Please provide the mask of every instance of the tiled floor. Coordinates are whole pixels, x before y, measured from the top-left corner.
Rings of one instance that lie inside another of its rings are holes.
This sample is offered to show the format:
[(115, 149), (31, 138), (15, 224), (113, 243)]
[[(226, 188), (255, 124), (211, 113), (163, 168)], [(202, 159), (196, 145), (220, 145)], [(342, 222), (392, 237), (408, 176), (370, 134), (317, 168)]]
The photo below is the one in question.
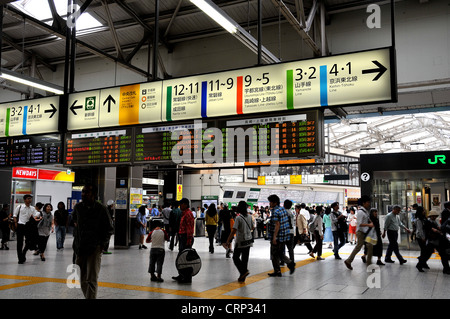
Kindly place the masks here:
[[(415, 268), (418, 251), (401, 251), (408, 262), (400, 266), (398, 262), (375, 268), (373, 272), (368, 270), (357, 255), (353, 264), (354, 271), (347, 270), (342, 260), (335, 260), (329, 248), (324, 248), (324, 261), (316, 261), (308, 256), (306, 247), (298, 245), (295, 249), (297, 268), (294, 274), (290, 275), (286, 267), (281, 278), (268, 278), (267, 273), (273, 271), (269, 257), (269, 242), (263, 239), (256, 239), (254, 246), (251, 250), (249, 266), (250, 274), (244, 285), (237, 282), (238, 273), (231, 259), (225, 259), (225, 249), (216, 245), (214, 254), (209, 254), (207, 239), (203, 237), (196, 237), (194, 246), (200, 254), (202, 261), (202, 268), (191, 284), (179, 284), (170, 278), (178, 274), (175, 267), (176, 250), (172, 252), (167, 250), (163, 270), (164, 283), (151, 282), (148, 272), (149, 250), (139, 250), (137, 246), (133, 246), (129, 249), (111, 249), (112, 254), (102, 256), (102, 266), (99, 278), (98, 299), (182, 299), (186, 298), (227, 299), (255, 298), (262, 299), (363, 299), (388, 298), (403, 299), (450, 298), (450, 276), (442, 274), (442, 266), (435, 254), (429, 262), (431, 269), (421, 274)], [(75, 276), (72, 266), (72, 236), (69, 234), (66, 240), (66, 249), (61, 252), (56, 252), (55, 235), (51, 234), (46, 254), (46, 261), (42, 262), (39, 257), (28, 253), (26, 264), (18, 265), (14, 241), (10, 242), (10, 251), (0, 251), (0, 299), (38, 298), (47, 299), (84, 299), (81, 290), (77, 288), (71, 288), (66, 282)], [(345, 259), (355, 246), (348, 244), (341, 248), (341, 256)]]

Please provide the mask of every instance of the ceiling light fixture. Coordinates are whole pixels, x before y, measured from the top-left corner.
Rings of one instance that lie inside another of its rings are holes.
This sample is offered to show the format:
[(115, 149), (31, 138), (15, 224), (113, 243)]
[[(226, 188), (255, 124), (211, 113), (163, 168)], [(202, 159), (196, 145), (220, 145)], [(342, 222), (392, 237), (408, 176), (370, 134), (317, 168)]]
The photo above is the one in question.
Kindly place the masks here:
[(224, 12), (212, 2), (208, 0), (189, 0), (194, 4), (200, 9), (204, 12), (225, 29), (229, 32), (233, 34), (237, 32), (237, 28), (233, 22), (229, 20)]
[[(189, 0), (194, 4), (203, 11), (214, 20), (218, 23), (252, 51), (255, 53), (258, 53), (258, 40), (256, 39), (236, 22), (232, 19), (220, 8), (210, 0)], [(261, 50), (262, 60), (267, 63), (278, 63), (281, 61), (278, 58), (263, 46), (262, 45)]]
[(2, 68), (0, 70), (0, 77), (5, 79), (29, 86), (57, 94), (64, 94), (64, 90), (62, 87), (31, 77), (12, 71)]

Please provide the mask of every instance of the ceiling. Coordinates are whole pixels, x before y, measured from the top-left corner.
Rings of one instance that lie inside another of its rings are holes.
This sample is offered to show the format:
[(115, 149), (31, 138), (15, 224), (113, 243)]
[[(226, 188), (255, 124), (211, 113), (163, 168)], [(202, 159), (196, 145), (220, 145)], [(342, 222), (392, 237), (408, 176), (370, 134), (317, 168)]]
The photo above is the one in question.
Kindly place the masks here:
[[(443, 87), (436, 87), (432, 90), (415, 90), (422, 85), (399, 87), (399, 99), (397, 103), (344, 107), (325, 111), (326, 118), (331, 120), (326, 128), (330, 134), (330, 146), (341, 149), (345, 152), (359, 152), (361, 148), (374, 148), (380, 152), (388, 151), (383, 148), (386, 141), (400, 140), (400, 151), (412, 151), (411, 143), (424, 143), (424, 150), (450, 149), (448, 124), (450, 119), (449, 112), (425, 113), (415, 113), (426, 108), (437, 110), (448, 108), (450, 92), (446, 82)], [(77, 59), (102, 58), (112, 60), (121, 66), (150, 78), (149, 72), (132, 64), (132, 58), (139, 49), (151, 43), (156, 25), (155, 1), (141, 0), (84, 0), (77, 3), (99, 22), (100, 26), (77, 31)], [(34, 64), (35, 76), (43, 79), (40, 71), (44, 68), (55, 71), (57, 65), (65, 63), (66, 53), (66, 27), (65, 16), (41, 20), (29, 16), (12, 4), (28, 3), (39, 0), (0, 1), (0, 4), (8, 3), (4, 9), (1, 55), (1, 67), (20, 72), (28, 72)], [(158, 17), (159, 43), (169, 51), (174, 51), (180, 43), (194, 39), (203, 39), (227, 32), (188, 0), (160, 0)], [(318, 0), (285, 0), (280, 11), (278, 0), (263, 0), (262, 5), (262, 26), (281, 22), (292, 24), (292, 19), (288, 19), (289, 14), (306, 26), (310, 12), (316, 12)], [(258, 22), (258, 0), (214, 0), (213, 2), (224, 11), (245, 30), (255, 27)], [(386, 1), (324, 0), (327, 22), (331, 14), (363, 8), (372, 3), (386, 3)], [(18, 87), (14, 83), (0, 79), (0, 88), (25, 93), (23, 87)], [(316, 45), (304, 28), (295, 29), (314, 52)], [(367, 132), (350, 131), (350, 123), (367, 122)], [(160, 57), (159, 66), (165, 77), (170, 77), (164, 67), (164, 62)], [(49, 6), (52, 0), (44, 0), (42, 7)], [(404, 113), (399, 115), (387, 115), (400, 111)], [(67, 0), (55, 0), (54, 1), (67, 3)]]

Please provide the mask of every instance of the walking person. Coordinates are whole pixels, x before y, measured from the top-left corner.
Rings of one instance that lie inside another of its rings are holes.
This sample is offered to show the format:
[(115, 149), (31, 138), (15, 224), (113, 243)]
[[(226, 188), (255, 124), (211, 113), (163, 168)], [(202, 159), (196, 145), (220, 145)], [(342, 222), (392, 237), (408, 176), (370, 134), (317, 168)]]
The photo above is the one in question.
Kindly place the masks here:
[(75, 205), (72, 215), (75, 226), (74, 233), (73, 247), (76, 258), (75, 262), (80, 268), (80, 283), (83, 294), (86, 299), (96, 299), (98, 287), (98, 277), (101, 266), (102, 251), (105, 244), (113, 233), (113, 227), (111, 218), (106, 207), (97, 201), (98, 189), (94, 184), (86, 184), (82, 190), (82, 201)]
[(330, 216), (332, 221), (332, 228), (334, 247), (333, 251), (334, 253), (335, 259), (342, 259), (339, 255), (339, 249), (343, 247), (346, 243), (346, 239), (345, 235), (347, 232), (347, 217), (343, 213), (339, 211), (339, 202), (335, 202), (331, 204), (331, 212)]
[(430, 269), (428, 265), (424, 259), (426, 255), (426, 244), (427, 240), (424, 227), (426, 223), (426, 218), (424, 210), (425, 209), (421, 206), (416, 207), (415, 220), (415, 238), (420, 248), (420, 253), (416, 267), (420, 271), (418, 272), (423, 272), (423, 269)]
[(230, 234), (227, 240), (227, 244), (231, 246), (231, 242), (235, 234), (236, 236), (234, 251), (233, 256), (233, 261), (240, 274), (238, 281), (239, 282), (243, 283), (248, 275), (249, 275), (248, 264), (250, 249), (253, 245), (253, 237), (252, 232), (254, 228), (251, 215), (249, 215), (247, 209), (247, 205), (245, 201), (240, 201), (237, 207), (237, 211), (239, 215), (236, 219)]
[(26, 223), (32, 218), (38, 218), (40, 215), (31, 204), (33, 198), (30, 194), (26, 194), (23, 196), (24, 204), (18, 205), (15, 209), (13, 215), (16, 230), (17, 246), (17, 255), (19, 264), (23, 264), (26, 260), (26, 251), (23, 250), (24, 240), (28, 237)]
[[(448, 257), (446, 249), (448, 249), (448, 242), (437, 221), (439, 214), (436, 210), (431, 210), (428, 214), (428, 218), (424, 224), (424, 229), (427, 239), (425, 251), (425, 255), (420, 257), (418, 265), (415, 267), (420, 271), (418, 272), (423, 272), (423, 266), (433, 254), (435, 250), (437, 250), (441, 259), (441, 262), (443, 266), (443, 274), (450, 274), (449, 257)], [(447, 228), (447, 223), (444, 222), (444, 227)], [(446, 228), (444, 232), (448, 232)]]
[(209, 251), (212, 255), (214, 252), (214, 240), (219, 218), (218, 219), (218, 214), (215, 203), (211, 203), (206, 212), (205, 221), (206, 228), (208, 236), (209, 242)]
[[(371, 208), (369, 214), (369, 218), (371, 222), (372, 222), (374, 226), (373, 228), (376, 234), (377, 243), (375, 245), (369, 244), (371, 243), (366, 242), (365, 250), (364, 251), (364, 255), (368, 255), (367, 256), (366, 264), (369, 265), (372, 263), (372, 257), (377, 257), (377, 261), (376, 264), (379, 265), (385, 265), (381, 260), (383, 252), (383, 247), (382, 238), (379, 220), (378, 217), (378, 210), (375, 208)], [(372, 255), (368, 254), (370, 249), (372, 249)], [(374, 246), (370, 248), (370, 245)]]
[(40, 255), (41, 260), (46, 261), (44, 253), (46, 249), (48, 240), (50, 233), (54, 233), (54, 225), (53, 221), (54, 219), (52, 213), (53, 208), (50, 203), (46, 203), (43, 207), (43, 211), (42, 218), (38, 224), (37, 229), (38, 227), (38, 232), (39, 236), (38, 241), (38, 248)]
[(170, 214), (172, 210), (172, 209), (169, 204), (164, 204), (163, 207), (161, 214), (163, 218), (164, 226), (164, 230), (166, 230), (166, 232), (169, 232), (170, 224)]
[(294, 256), (294, 249), (295, 245), (294, 241), (295, 233), (295, 228), (296, 222), (295, 213), (291, 210), (293, 202), (289, 200), (285, 200), (283, 205), (287, 212), (289, 217), (289, 238), (286, 244), (286, 248), (288, 249), (289, 259), (293, 262), (295, 263)]
[[(344, 262), (347, 268), (351, 270), (353, 269), (351, 265), (356, 255), (363, 247), (365, 243), (365, 239), (366, 235), (370, 228), (374, 227), (374, 224), (370, 221), (369, 216), (369, 210), (371, 206), (371, 200), (369, 196), (364, 195), (359, 199), (359, 203), (361, 206), (357, 213), (357, 227), (356, 234), (357, 242), (355, 247), (350, 255)], [(372, 251), (368, 251), (368, 254), (372, 255)]]
[(0, 250), (9, 250), (8, 243), (10, 239), (10, 217), (11, 215), (9, 209), (9, 204), (5, 203), (0, 211), (0, 230), (2, 234), (2, 238)]
[[(186, 249), (192, 248), (194, 241), (194, 224), (195, 220), (191, 210), (189, 209), (190, 205), (189, 199), (183, 197), (180, 201), (180, 209), (182, 213), (180, 222), (179, 233), (178, 231), (179, 239), (179, 255)], [(192, 283), (192, 267), (187, 268), (181, 269), (180, 268), (178, 277), (171, 277), (179, 283)]]
[(30, 219), (28, 223), (27, 221), (26, 228), (27, 228), (26, 232), (28, 236), (25, 241), (24, 253), (25, 255), (28, 250), (31, 250), (36, 251), (32, 254), (35, 255), (39, 255), (38, 240), (39, 242), (38, 224), (42, 218), (43, 215), (41, 211), (44, 205), (43, 203), (39, 202), (38, 201), (35, 205), (36, 215), (34, 219)]
[[(107, 209), (111, 219), (113, 226), (114, 230), (114, 200), (111, 199), (107, 201)], [(105, 244), (102, 252), (104, 255), (108, 255), (112, 253), (109, 250), (110, 240), (108, 240)]]
[(222, 225), (221, 232), (221, 243), (223, 247), (226, 251), (226, 258), (231, 258), (232, 249), (230, 248), (231, 246), (227, 244), (227, 241), (229, 236), (231, 232), (231, 225), (233, 217), (232, 216), (232, 212), (228, 209), (227, 205), (224, 205), (224, 208), (220, 211), (219, 216), (219, 221)]
[(349, 216), (348, 214), (347, 220), (349, 224), (350, 243), (351, 244), (356, 244), (356, 229), (357, 223), (356, 212), (354, 207), (351, 207), (349, 211), (350, 211)]
[[(311, 232), (314, 234), (315, 241), (315, 245), (313, 249), (309, 254), (312, 258), (316, 258), (316, 260), (323, 260), (325, 259), (321, 257), (322, 253), (322, 244), (324, 236), (323, 229), (323, 220), (321, 215), (323, 210), (323, 206), (317, 206), (311, 222), (309, 227)], [(314, 255), (314, 253), (317, 253), (317, 259)]]
[(305, 216), (301, 214), (300, 213), (301, 206), (297, 204), (295, 207), (296, 215), (296, 223), (297, 241), (300, 245), (304, 243), (308, 250), (308, 254), (312, 253), (313, 247), (311, 246), (311, 242), (309, 234), (308, 223), (306, 220)]
[(68, 212), (65, 208), (65, 206), (64, 202), (60, 201), (57, 205), (57, 209), (54, 213), (54, 220), (56, 239), (56, 243), (57, 251), (62, 251), (64, 248), (64, 244), (69, 224), (69, 216)]
[(138, 210), (138, 214), (136, 215), (136, 219), (137, 231), (139, 235), (139, 249), (147, 249), (147, 246), (144, 245), (144, 238), (146, 234), (146, 227), (147, 223), (146, 214), (146, 206), (141, 205)]
[(170, 239), (169, 250), (173, 251), (175, 245), (179, 244), (178, 243), (178, 233), (180, 224), (181, 216), (181, 211), (179, 207), (179, 203), (175, 202), (172, 208), (169, 218), (169, 227)]
[(400, 253), (398, 243), (398, 232), (401, 227), (409, 233), (411, 232), (407, 227), (403, 225), (403, 224), (398, 217), (402, 208), (398, 205), (394, 205), (392, 212), (386, 215), (383, 234), (382, 233), (382, 238), (385, 238), (387, 232), (389, 242), (388, 249), (387, 247), (385, 258), (385, 262), (389, 263), (393, 263), (395, 262), (391, 259), (392, 253), (395, 253), (401, 265), (407, 262)]
[(334, 224), (332, 228), (332, 223), (335, 224), (335, 222), (332, 222), (332, 220), (330, 216), (331, 212), (331, 208), (327, 207), (323, 216), (323, 223), (325, 228), (323, 241), (324, 243), (328, 243), (328, 247), (329, 249), (333, 248), (332, 243), (334, 241), (333, 236), (333, 228), (336, 229), (336, 227)]
[(269, 239), (271, 244), (270, 249), (272, 264), (274, 271), (267, 275), (274, 277), (281, 277), (280, 261), (284, 261), (289, 269), (291, 274), (295, 271), (295, 262), (288, 258), (284, 253), (286, 244), (289, 240), (290, 236), (289, 225), (289, 216), (286, 210), (282, 207), (280, 207), (280, 200), (278, 196), (273, 194), (268, 197), (268, 202), (269, 200), (271, 211), (272, 209), (270, 220)]
[[(146, 242), (151, 244), (149, 266), (148, 272), (149, 272), (151, 276), (151, 281), (158, 282), (162, 282), (164, 281), (161, 276), (165, 257), (165, 241), (169, 241), (169, 235), (165, 230), (161, 228), (162, 224), (161, 221), (157, 220), (154, 226), (156, 227), (148, 234)], [(156, 270), (156, 275), (154, 274)]]

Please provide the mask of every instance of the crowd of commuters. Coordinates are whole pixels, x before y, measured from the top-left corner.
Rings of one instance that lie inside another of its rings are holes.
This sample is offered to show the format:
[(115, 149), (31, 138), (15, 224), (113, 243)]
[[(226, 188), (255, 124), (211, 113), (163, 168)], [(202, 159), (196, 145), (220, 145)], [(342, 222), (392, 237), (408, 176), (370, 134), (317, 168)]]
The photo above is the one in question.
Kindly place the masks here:
[[(307, 207), (304, 203), (293, 205), (292, 201), (286, 199), (282, 205), (278, 195), (269, 195), (269, 207), (252, 207), (243, 200), (231, 208), (221, 203), (217, 208), (214, 203), (203, 207), (191, 208), (189, 199), (184, 198), (172, 205), (165, 205), (161, 208), (143, 206), (139, 207), (135, 220), (136, 231), (139, 236), (139, 249), (147, 249), (143, 241), (151, 245), (148, 271), (152, 282), (164, 282), (162, 276), (166, 243), (171, 251), (178, 245), (178, 255), (187, 250), (195, 252), (194, 242), (195, 222), (197, 217), (203, 219), (209, 243), (209, 254), (215, 254), (214, 244), (224, 247), (225, 258), (232, 258), (238, 273), (238, 282), (244, 283), (250, 272), (248, 268), (250, 251), (256, 238), (264, 238), (269, 241), (269, 249), (273, 270), (268, 277), (282, 277), (281, 266), (286, 264), (291, 275), (295, 270), (294, 249), (296, 245), (305, 245), (310, 257), (321, 260), (323, 247), (332, 249), (335, 259), (341, 259), (339, 251), (346, 243), (355, 246), (344, 263), (348, 269), (353, 270), (352, 263), (359, 252), (364, 251), (361, 259), (367, 266), (371, 266), (373, 257), (377, 258), (376, 264), (381, 266), (395, 262), (391, 257), (394, 253), (400, 265), (407, 263), (399, 251), (398, 236), (400, 228), (408, 232), (421, 248), (416, 267), (420, 273), (429, 268), (427, 262), (436, 250), (440, 255), (444, 274), (450, 274), (449, 262), (447, 254), (450, 235), (450, 202), (446, 202), (442, 213), (432, 210), (428, 212), (416, 203), (412, 208), (412, 231), (398, 218), (402, 208), (395, 204), (385, 218), (383, 229), (381, 229), (377, 208), (372, 208), (371, 198), (365, 195), (360, 198), (357, 206), (340, 211), (339, 202), (327, 206)], [(62, 252), (70, 221), (73, 228), (73, 260), (80, 268), (80, 284), (85, 298), (97, 298), (97, 280), (101, 264), (101, 255), (108, 253), (109, 242), (114, 230), (113, 221), (114, 202), (108, 200), (107, 207), (96, 200), (98, 191), (96, 185), (88, 184), (83, 187), (81, 202), (76, 205), (70, 217), (63, 202), (59, 203), (55, 211), (50, 203), (43, 204), (39, 202), (32, 206), (32, 195), (23, 196), (24, 203), (18, 206), (10, 213), (9, 204), (4, 204), (0, 213), (0, 228), (2, 232), (1, 249), (9, 249), (8, 243), (11, 230), (15, 232), (18, 263), (24, 264), (28, 250), (33, 250), (44, 262), (47, 243), (51, 233), (55, 232), (57, 250)], [(178, 275), (171, 278), (180, 283), (192, 283), (193, 267), (179, 267), (177, 263)], [(389, 243), (383, 259), (383, 240), (386, 236)]]

